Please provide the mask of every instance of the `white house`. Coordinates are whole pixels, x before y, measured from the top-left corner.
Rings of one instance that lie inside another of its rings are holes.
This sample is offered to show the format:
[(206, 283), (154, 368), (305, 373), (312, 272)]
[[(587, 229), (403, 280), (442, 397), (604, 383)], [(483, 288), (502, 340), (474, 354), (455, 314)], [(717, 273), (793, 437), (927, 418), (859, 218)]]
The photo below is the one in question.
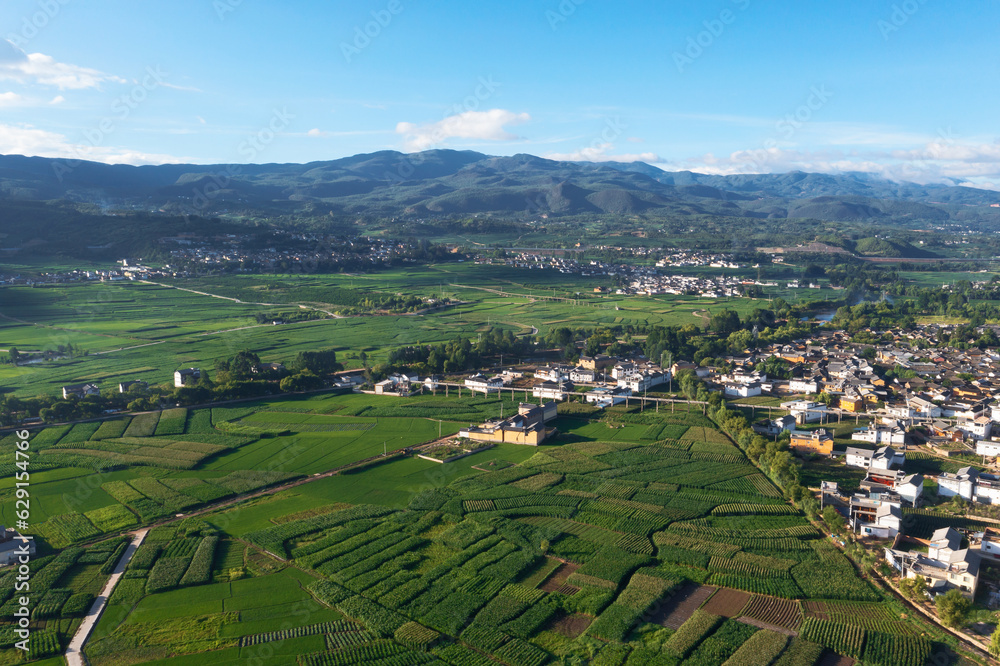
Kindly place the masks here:
[(667, 381), (669, 376), (663, 373), (655, 372), (650, 373), (635, 373), (622, 377), (617, 380), (617, 386), (620, 388), (627, 388), (631, 390), (633, 394), (639, 394), (657, 385), (661, 385)]
[(138, 388), (144, 390), (148, 387), (148, 383), (144, 381), (136, 380), (130, 381), (119, 382), (119, 392), (123, 394), (129, 392), (133, 387)]
[(594, 383), (596, 379), (596, 372), (591, 369), (587, 369), (579, 366), (570, 371), (569, 378), (573, 383)]
[(887, 427), (882, 427), (874, 425), (870, 425), (867, 429), (854, 432), (850, 438), (855, 441), (863, 441), (878, 445), (887, 445), (891, 444), (904, 445), (906, 432), (901, 428), (897, 426)]
[(976, 448), (976, 453), (983, 456), (994, 457), (1000, 456), (1000, 442), (991, 440), (984, 440), (977, 441)]
[(382, 395), (402, 397), (407, 397), (411, 395), (411, 380), (410, 376), (403, 374), (393, 374), (386, 379), (375, 384), (375, 394)]
[(91, 383), (87, 383), (85, 384), (80, 384), (63, 386), (62, 389), (63, 398), (67, 399), (71, 397), (83, 398), (83, 397), (99, 395), (100, 391), (98, 385)]
[(867, 469), (871, 467), (871, 462), (874, 451), (852, 447), (847, 447), (845, 454), (845, 465)]
[(197, 368), (188, 368), (175, 371), (174, 376), (174, 386), (179, 388), (187, 385), (197, 383), (201, 377), (201, 370)]
[(941, 473), (938, 477), (938, 494), (943, 497), (951, 497), (958, 496), (970, 501), (974, 498), (975, 486), (979, 476), (979, 471), (971, 467), (965, 467), (960, 469), (955, 473)]
[(726, 396), (747, 398), (762, 395), (762, 386), (758, 381), (746, 384), (742, 383), (729, 383), (725, 384), (724, 393)]
[(813, 394), (818, 393), (819, 389), (818, 383), (812, 379), (792, 378), (794, 379), (789, 380), (788, 387), (789, 392), (800, 394)]
[(478, 374), (465, 379), (465, 386), (474, 392), (481, 392), (485, 394), (497, 393), (503, 387), (503, 379), (499, 377), (488, 378), (484, 375)]
[(900, 504), (887, 502), (882, 502), (878, 508), (876, 514), (876, 519), (874, 524), (862, 527), (862, 533), (878, 538), (893, 538), (899, 533), (902, 523), (902, 513)]
[(593, 404), (602, 409), (617, 404), (625, 402), (627, 397), (632, 395), (631, 389), (625, 388), (600, 387), (588, 392), (584, 397), (586, 402)]
[(900, 498), (906, 501), (911, 505), (915, 506), (919, 498), (923, 495), (924, 477), (920, 474), (912, 474), (905, 477), (895, 485), (895, 489)]
[(638, 370), (636, 364), (629, 362), (624, 362), (617, 364), (613, 367), (611, 375), (613, 379), (617, 380), (636, 373)]
[(825, 419), (827, 412), (827, 407), (824, 403), (802, 400), (781, 403), (780, 408), (789, 411), (791, 415), (796, 418), (797, 423), (804, 424), (821, 422)]
[(895, 405), (887, 405), (885, 408), (885, 413), (893, 419), (909, 419), (916, 415), (916, 411), (909, 406), (902, 404)]
[(795, 418), (789, 414), (775, 419), (767, 421), (765, 425), (761, 427), (757, 426), (753, 427), (755, 431), (771, 436), (777, 436), (784, 432), (794, 432), (796, 428)]
[(915, 415), (925, 418), (938, 418), (942, 416), (942, 411), (941, 407), (931, 401), (916, 397), (911, 397), (908, 401), (908, 405), (913, 411)]
[(570, 377), (571, 369), (566, 366), (556, 365), (537, 369), (534, 374), (535, 378), (556, 382), (560, 382), (567, 381)]
[(992, 420), (986, 416), (979, 416), (971, 420), (962, 420), (958, 422), (958, 428), (971, 437), (977, 440), (987, 439), (991, 436), (992, 430)]
[(565, 383), (546, 381), (539, 384), (535, 385), (532, 392), (533, 396), (537, 398), (548, 399), (558, 401), (565, 399), (567, 392), (572, 391), (573, 387)]
[(977, 481), (975, 492), (974, 501), (985, 504), (992, 504), (990, 505), (1000, 504), (1000, 481), (993, 479), (987, 479), (981, 478)]
[(953, 528), (945, 527), (934, 532), (929, 543), (927, 555), (917, 552), (904, 552), (887, 548), (885, 552), (886, 560), (906, 578), (923, 577), (927, 583), (928, 592), (935, 596), (946, 592), (951, 589), (957, 589), (968, 598), (974, 598), (978, 582), (981, 556), (979, 552), (962, 547), (963, 535)]

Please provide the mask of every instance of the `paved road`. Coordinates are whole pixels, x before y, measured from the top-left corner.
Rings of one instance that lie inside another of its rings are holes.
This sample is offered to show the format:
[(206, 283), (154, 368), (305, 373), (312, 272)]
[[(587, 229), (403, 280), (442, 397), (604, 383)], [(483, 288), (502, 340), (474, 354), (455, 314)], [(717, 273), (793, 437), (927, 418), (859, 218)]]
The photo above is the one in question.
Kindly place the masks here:
[(81, 624), (66, 650), (65, 655), (69, 666), (84, 666), (88, 663), (82, 652), (83, 646), (99, 620), (105, 609), (108, 600), (128, 564), (149, 531), (147, 527), (135, 532), (133, 541), (126, 549), (101, 593), (97, 598)]

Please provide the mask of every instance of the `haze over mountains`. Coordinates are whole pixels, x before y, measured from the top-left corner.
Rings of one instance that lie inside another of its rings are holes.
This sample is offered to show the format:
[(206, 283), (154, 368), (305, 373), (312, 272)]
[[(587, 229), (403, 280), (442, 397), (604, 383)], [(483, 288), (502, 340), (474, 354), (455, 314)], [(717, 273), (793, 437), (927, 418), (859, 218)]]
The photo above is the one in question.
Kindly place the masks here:
[(421, 217), (484, 214), (515, 217), (613, 214), (661, 216), (699, 214), (748, 218), (804, 218), (831, 221), (944, 222), (954, 220), (1000, 223), (1000, 192), (956, 186), (898, 183), (860, 173), (833, 175), (802, 172), (716, 176), (684, 172), (668, 172), (644, 163), (590, 163), (553, 161), (525, 154), (499, 158), (471, 151), (433, 150), (414, 154), (385, 151), (308, 164), (126, 166), (19, 156), (0, 156), (0, 198), (15, 201), (67, 200), (72, 202), (211, 216), (225, 212), (248, 211), (288, 214), (307, 210), (311, 213)]

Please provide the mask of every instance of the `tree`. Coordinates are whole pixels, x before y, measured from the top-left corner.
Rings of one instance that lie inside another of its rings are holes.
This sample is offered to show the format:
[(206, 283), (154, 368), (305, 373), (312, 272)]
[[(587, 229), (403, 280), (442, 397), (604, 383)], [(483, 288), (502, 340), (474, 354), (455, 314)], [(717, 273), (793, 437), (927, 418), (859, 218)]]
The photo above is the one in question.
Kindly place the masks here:
[(954, 627), (961, 627), (965, 622), (971, 609), (972, 604), (970, 600), (963, 596), (958, 589), (951, 589), (946, 593), (937, 597), (935, 601), (935, 605), (940, 619), (945, 626)]
[(728, 309), (724, 309), (710, 319), (709, 328), (721, 337), (727, 337), (732, 333), (740, 329), (741, 327), (739, 316), (735, 311)]
[(293, 392), (315, 390), (323, 387), (323, 380), (307, 370), (300, 373), (285, 378), (280, 381), (279, 388), (284, 392)]
[[(335, 372), (343, 368), (336, 360), (336, 352), (331, 349), (319, 351), (304, 351), (299, 353), (292, 364), (292, 369), (298, 373), (308, 371), (318, 376), (321, 376)], [(363, 351), (360, 357), (363, 363), (367, 358)]]
[(905, 596), (913, 600), (925, 600), (926, 583), (925, 579), (920, 576), (912, 578), (907, 578), (901, 581), (899, 587)]
[(823, 511), (823, 517), (824, 521), (828, 526), (832, 532), (836, 533), (842, 531), (846, 525), (843, 517), (833, 506), (827, 506)]
[(1000, 627), (999, 625), (992, 635), (989, 650), (992, 655), (996, 657), (1000, 657)]
[(15, 347), (10, 347), (8, 352), (10, 360), (13, 365), (17, 365), (19, 360), (20, 356), (19, 350)]

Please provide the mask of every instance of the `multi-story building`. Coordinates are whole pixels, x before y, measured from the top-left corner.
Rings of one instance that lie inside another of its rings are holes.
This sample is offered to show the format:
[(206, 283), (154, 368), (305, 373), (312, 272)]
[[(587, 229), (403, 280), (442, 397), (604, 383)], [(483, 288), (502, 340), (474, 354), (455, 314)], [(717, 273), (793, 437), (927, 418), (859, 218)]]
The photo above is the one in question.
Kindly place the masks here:
[(834, 439), (832, 435), (825, 429), (812, 430), (814, 431), (797, 431), (791, 434), (790, 448), (797, 451), (815, 453), (828, 456), (832, 455)]
[(503, 385), (503, 379), (499, 377), (488, 378), (484, 375), (478, 374), (465, 379), (465, 386), (474, 392), (480, 392), (486, 394), (498, 393)]
[(895, 451), (892, 447), (884, 446), (874, 451), (852, 447), (847, 447), (845, 454), (845, 462), (848, 466), (859, 467), (867, 469), (886, 470), (902, 466), (905, 462), (905, 454)]
[(951, 589), (958, 589), (963, 596), (973, 600), (977, 588), (980, 569), (980, 552), (963, 547), (963, 535), (953, 528), (945, 527), (934, 532), (929, 542), (927, 554), (912, 551), (904, 552), (887, 548), (885, 552), (887, 561), (906, 578), (923, 577), (927, 585), (928, 592), (933, 596), (941, 595)]
[(557, 417), (557, 406), (554, 402), (543, 405), (520, 404), (517, 414), (509, 418), (485, 423), (478, 427), (470, 427), (460, 431), (458, 436), (476, 441), (537, 446), (553, 433), (555, 429), (546, 427), (546, 423)]

